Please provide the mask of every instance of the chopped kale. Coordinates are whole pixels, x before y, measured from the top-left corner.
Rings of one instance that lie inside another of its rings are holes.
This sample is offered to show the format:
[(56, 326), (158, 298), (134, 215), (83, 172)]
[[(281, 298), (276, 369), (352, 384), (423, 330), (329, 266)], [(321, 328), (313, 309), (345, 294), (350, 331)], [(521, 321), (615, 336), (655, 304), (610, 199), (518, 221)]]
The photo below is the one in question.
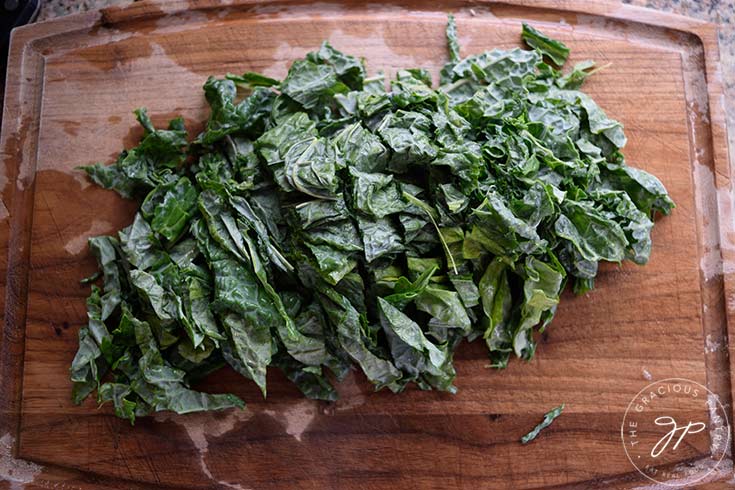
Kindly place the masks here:
[[(419, 388), (455, 392), (453, 354), (461, 340), (483, 338), (494, 366), (504, 367), (513, 356), (530, 360), (536, 349), (536, 334), (551, 322), (567, 282), (580, 294), (592, 289), (600, 261), (646, 263), (651, 252), (651, 231), (656, 213), (668, 214), (675, 206), (658, 178), (626, 165), (621, 149), (627, 142), (620, 123), (611, 119), (579, 86), (595, 71), (593, 62), (581, 62), (566, 74), (559, 70), (570, 53), (565, 45), (524, 24), (521, 38), (533, 49), (494, 50), (461, 58), (455, 19), (450, 17), (446, 33), (450, 60), (441, 71), (440, 85), (435, 89), (426, 69), (401, 69), (386, 90), (382, 75), (367, 78), (363, 61), (325, 44), (294, 63), (283, 81), (252, 73), (207, 79), (203, 90), (211, 111), (203, 132), (190, 143), (181, 118), (172, 120), (167, 129), (155, 129), (144, 108), (135, 112), (145, 132), (139, 146), (122, 152), (114, 164), (83, 167), (91, 180), (141, 204), (130, 225), (116, 235), (90, 238), (89, 245), (101, 268), (87, 302), (88, 324), (79, 331), (79, 349), (70, 367), (74, 402), (80, 403), (96, 390), (99, 402), (111, 401), (116, 415), (131, 420), (162, 409), (182, 413), (244, 406), (235, 395), (197, 392), (190, 387), (205, 375), (227, 365), (256, 384), (265, 396), (267, 366), (281, 370), (307, 397), (330, 401), (338, 397), (333, 384), (356, 365), (376, 387), (399, 392), (412, 382)], [(562, 411), (556, 407), (522, 442), (528, 443)]]

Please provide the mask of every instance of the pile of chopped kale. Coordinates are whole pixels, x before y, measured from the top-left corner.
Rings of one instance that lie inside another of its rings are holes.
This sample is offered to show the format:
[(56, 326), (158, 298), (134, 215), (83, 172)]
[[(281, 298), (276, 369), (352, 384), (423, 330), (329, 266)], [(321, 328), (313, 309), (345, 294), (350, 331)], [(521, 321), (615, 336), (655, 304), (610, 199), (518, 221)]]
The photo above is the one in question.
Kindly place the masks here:
[(654, 212), (669, 213), (674, 205), (660, 181), (648, 173), (627, 166), (620, 151), (626, 142), (622, 127), (578, 89), (595, 65), (583, 61), (565, 74), (558, 70), (570, 53), (567, 47), (524, 24), (522, 38), (532, 49), (493, 50), (461, 59), (454, 20), (450, 17), (447, 33), (450, 60), (442, 70), (438, 90), (425, 69), (399, 70), (388, 92), (382, 75), (367, 78), (363, 62), (325, 44), (294, 63), (282, 82), (254, 73), (208, 79), (203, 89), (212, 111), (203, 133), (189, 143), (182, 119), (172, 119), (167, 129), (155, 129), (144, 109), (135, 112), (146, 133), (137, 147), (122, 152), (115, 164), (83, 167), (93, 181), (141, 204), (132, 224), (114, 236), (99, 236), (88, 240), (101, 268), (101, 286), (93, 286), (87, 302), (89, 323), (79, 331), (80, 346), (71, 366), (74, 402), (79, 403), (96, 389), (99, 402), (113, 401), (116, 415), (131, 420), (161, 409), (182, 413), (244, 406), (236, 395), (195, 392), (189, 385), (226, 365), (256, 383), (266, 395), (266, 367), (279, 368), (308, 398), (336, 400), (333, 384), (357, 366), (376, 387), (399, 392), (412, 382), (420, 388), (454, 392), (453, 352), (462, 339), (483, 339), (495, 366), (504, 367), (512, 354), (530, 360), (536, 345), (532, 335), (549, 325), (568, 280), (577, 294), (592, 289), (600, 261), (646, 263), (650, 253)]

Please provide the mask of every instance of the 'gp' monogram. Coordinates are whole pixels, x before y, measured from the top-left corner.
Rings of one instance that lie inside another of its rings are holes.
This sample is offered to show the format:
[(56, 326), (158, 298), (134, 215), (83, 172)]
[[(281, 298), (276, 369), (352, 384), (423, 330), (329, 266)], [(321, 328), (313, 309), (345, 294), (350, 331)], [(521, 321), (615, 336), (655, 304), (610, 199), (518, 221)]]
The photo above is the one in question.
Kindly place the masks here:
[(673, 426), (669, 432), (660, 439), (652, 449), (650, 454), (654, 459), (664, 452), (678, 431), (680, 434), (678, 439), (672, 448), (672, 451), (676, 449), (687, 434), (695, 434), (701, 432), (706, 428), (706, 424), (699, 422), (690, 422), (686, 425), (679, 427), (673, 417), (667, 416), (662, 416), (655, 419), (654, 423), (659, 426)]

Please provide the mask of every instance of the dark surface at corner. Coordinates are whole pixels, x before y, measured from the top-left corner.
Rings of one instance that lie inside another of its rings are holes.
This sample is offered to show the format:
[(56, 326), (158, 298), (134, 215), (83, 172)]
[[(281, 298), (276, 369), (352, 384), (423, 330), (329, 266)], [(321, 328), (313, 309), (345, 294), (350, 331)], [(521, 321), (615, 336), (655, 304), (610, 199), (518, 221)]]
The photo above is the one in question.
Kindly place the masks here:
[(0, 85), (3, 89), (0, 92), (0, 114), (1, 116), (4, 96), (4, 87), (6, 72), (8, 51), (11, 32), (14, 28), (33, 22), (38, 15), (40, 8), (40, 0), (0, 0)]

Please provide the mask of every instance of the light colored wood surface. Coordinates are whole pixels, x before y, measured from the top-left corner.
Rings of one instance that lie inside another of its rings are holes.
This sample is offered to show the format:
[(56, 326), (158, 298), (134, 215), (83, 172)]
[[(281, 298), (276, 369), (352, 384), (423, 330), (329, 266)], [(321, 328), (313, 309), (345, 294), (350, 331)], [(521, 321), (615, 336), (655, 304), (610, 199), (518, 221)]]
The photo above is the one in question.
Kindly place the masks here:
[[(683, 377), (708, 385), (731, 410), (732, 391), (727, 332), (735, 304), (732, 288), (733, 247), (731, 191), (714, 29), (694, 20), (614, 4), (579, 2), (458, 2), (300, 5), (294, 2), (236, 2), (225, 7), (207, 2), (142, 2), (20, 29), (13, 36), (0, 149), (4, 166), (0, 184), (10, 216), (0, 223), (0, 243), (8, 252), (7, 297), (0, 364), (0, 437), (9, 436), (19, 458), (37, 463), (27, 488), (181, 487), (290, 488), (633, 488), (646, 483), (627, 460), (619, 437), (623, 413), (633, 396), (653, 378)], [(74, 166), (113, 159), (122, 146), (131, 147), (140, 135), (130, 110), (146, 105), (156, 124), (180, 113), (194, 135), (206, 116), (201, 86), (208, 75), (253, 70), (281, 78), (291, 61), (328, 39), (336, 47), (366, 58), (369, 73), (409, 66), (429, 66), (435, 73), (447, 57), (443, 29), (449, 11), (457, 15), (463, 54), (518, 45), (521, 19), (531, 20), (572, 47), (572, 62), (590, 58), (612, 66), (594, 75), (584, 88), (613, 117), (624, 123), (629, 142), (624, 152), (630, 164), (651, 171), (663, 181), (679, 207), (655, 226), (653, 258), (643, 269), (631, 264), (603, 266), (596, 290), (578, 299), (567, 293), (532, 363), (512, 362), (505, 371), (490, 371), (481, 345), (463, 345), (457, 354), (457, 396), (412, 390), (400, 395), (373, 392), (362, 377), (351, 377), (339, 387), (342, 400), (332, 405), (308, 401), (275, 373), (269, 373), (269, 398), (262, 401), (252, 383), (225, 370), (205, 381), (212, 391), (234, 391), (248, 402), (247, 411), (185, 416), (160, 415), (129, 426), (90, 401), (80, 408), (70, 404), (68, 366), (76, 349), (76, 331), (85, 321), (84, 299), (89, 291), (76, 282), (95, 268), (85, 243), (88, 236), (112, 232), (129, 223), (136, 206), (89, 184)], [(566, 402), (565, 414), (534, 444), (522, 447), (517, 441), (550, 407)], [(730, 480), (732, 465), (729, 456), (712, 479)], [(694, 459), (707, 459), (709, 448), (704, 448)]]

